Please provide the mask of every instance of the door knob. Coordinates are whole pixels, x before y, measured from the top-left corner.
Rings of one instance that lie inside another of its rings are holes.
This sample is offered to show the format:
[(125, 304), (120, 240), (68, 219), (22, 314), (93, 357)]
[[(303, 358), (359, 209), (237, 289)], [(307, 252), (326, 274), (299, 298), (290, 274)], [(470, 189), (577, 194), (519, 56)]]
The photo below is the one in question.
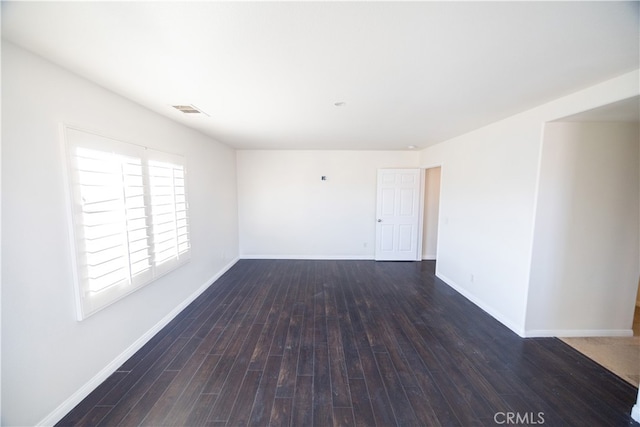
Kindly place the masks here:
[(378, 219), (377, 222), (382, 222), (382, 219)]

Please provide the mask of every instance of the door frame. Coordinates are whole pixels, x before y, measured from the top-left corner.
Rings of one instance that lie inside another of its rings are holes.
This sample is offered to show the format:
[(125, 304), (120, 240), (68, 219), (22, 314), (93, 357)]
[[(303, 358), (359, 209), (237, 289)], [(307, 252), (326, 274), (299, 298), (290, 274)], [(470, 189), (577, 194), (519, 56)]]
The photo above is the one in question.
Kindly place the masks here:
[[(440, 169), (439, 183), (438, 188), (438, 195), (439, 193), (437, 210), (438, 212), (438, 219), (436, 229), (436, 239), (435, 260), (437, 260), (439, 251), (440, 239), (440, 235), (442, 220), (441, 214), (442, 184), (443, 173), (442, 175), (443, 165), (440, 163), (422, 167), (424, 174), (424, 190), (422, 195), (424, 199), (423, 201), (422, 222), (423, 226), (424, 227), (427, 218), (425, 217), (426, 213), (427, 178), (427, 171), (433, 169)], [(422, 235), (422, 244), (424, 248), (424, 228), (423, 228)], [(432, 260), (428, 259), (422, 258), (424, 260)]]
[[(376, 214), (375, 218), (378, 223), (379, 221), (378, 215), (379, 215), (378, 207), (379, 209), (379, 193), (378, 178), (380, 170), (410, 170), (419, 172), (418, 207), (418, 223), (416, 229), (416, 253), (414, 259), (400, 260), (399, 261), (422, 261), (423, 234), (424, 230), (424, 210), (425, 174), (425, 168), (421, 167), (406, 168), (390, 168), (378, 168), (376, 175)], [(376, 222), (374, 253), (374, 260), (379, 261), (387, 261), (379, 258), (379, 253), (378, 248), (379, 244), (378, 239), (378, 226)]]

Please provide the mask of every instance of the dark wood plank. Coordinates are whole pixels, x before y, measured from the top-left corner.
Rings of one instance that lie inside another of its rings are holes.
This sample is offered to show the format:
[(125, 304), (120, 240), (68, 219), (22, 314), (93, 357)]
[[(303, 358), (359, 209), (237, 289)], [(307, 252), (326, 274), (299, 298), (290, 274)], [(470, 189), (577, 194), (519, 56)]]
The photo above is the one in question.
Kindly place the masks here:
[(254, 404), (256, 394), (261, 380), (262, 372), (256, 371), (247, 371), (239, 390), (238, 396), (229, 415), (228, 424), (235, 426), (242, 426), (248, 424)]
[(333, 426), (332, 394), (331, 392), (329, 358), (327, 344), (324, 342), (316, 342), (314, 345), (314, 371), (313, 394), (313, 424), (316, 426)]
[[(421, 338), (417, 335), (415, 330), (409, 325), (405, 325), (405, 329), (396, 329), (396, 339), (400, 349), (406, 358), (407, 362), (412, 369), (419, 387), (419, 391), (414, 388), (407, 388), (407, 393), (416, 414), (420, 419), (424, 419), (425, 425), (438, 424), (430, 421), (430, 417), (426, 412), (433, 412), (438, 419), (440, 424), (445, 425), (450, 425), (460, 423), (454, 414), (453, 410), (441, 393), (431, 375), (431, 370), (438, 372), (440, 365), (431, 353), (425, 347), (421, 346), (422, 342)], [(421, 401), (416, 404), (416, 401), (411, 399), (411, 396), (422, 395)], [(405, 319), (405, 316), (394, 316), (395, 321), (399, 318)], [(415, 346), (420, 346), (422, 353), (418, 353)], [(412, 334), (413, 339), (408, 338), (407, 333)], [(408, 390), (412, 390), (411, 395)]]
[[(234, 312), (234, 306), (233, 302), (238, 303), (238, 295), (246, 295), (247, 290), (252, 284), (250, 279), (252, 274), (257, 270), (258, 264), (251, 263), (240, 269), (233, 272), (227, 276), (223, 276), (221, 286), (219, 287), (213, 287), (212, 291), (203, 304), (198, 305), (193, 314), (195, 317), (192, 325), (183, 332), (183, 335), (189, 337), (194, 336), (199, 338), (203, 338), (215, 324), (219, 323), (219, 318), (230, 309)], [(200, 297), (194, 303), (201, 299)]]
[[(121, 383), (104, 397), (103, 401), (113, 401), (118, 399), (114, 407), (102, 420), (98, 425), (114, 425), (120, 423), (135, 406), (137, 406), (142, 398), (158, 379), (163, 374), (164, 370), (184, 346), (186, 338), (177, 338), (167, 349), (157, 358), (149, 368), (145, 370), (146, 364), (139, 363), (123, 382), (130, 382), (125, 389)], [(133, 373), (140, 368), (140, 374), (138, 377)], [(146, 357), (150, 357), (157, 351), (155, 350)], [(138, 380), (133, 384), (134, 378)]]
[(206, 353), (195, 352), (185, 365), (177, 374), (171, 383), (149, 411), (142, 423), (146, 425), (162, 425), (165, 419), (180, 399), (184, 391), (188, 386), (194, 375), (207, 357)]
[(360, 356), (362, 363), (363, 370), (374, 415), (377, 426), (384, 426), (397, 425), (391, 404), (390, 399), (388, 395), (379, 371), (371, 348), (363, 346), (359, 348)]
[(352, 409), (349, 407), (334, 407), (333, 412), (333, 426), (355, 426), (355, 421)]
[(303, 318), (303, 323), (302, 327), (298, 360), (297, 375), (313, 376), (314, 338), (315, 325), (314, 322), (315, 317), (312, 306), (306, 308)]
[(418, 425), (418, 421), (412, 408), (407, 398), (403, 387), (396, 371), (393, 366), (393, 362), (387, 353), (376, 353), (375, 356), (381, 376), (387, 390), (387, 394), (391, 397), (390, 402), (397, 421), (400, 425)]
[(200, 394), (192, 407), (187, 419), (184, 425), (189, 426), (200, 426), (205, 425), (207, 419), (212, 406), (214, 405), (219, 395), (211, 394)]
[(313, 425), (313, 376), (303, 375), (305, 376), (298, 376), (297, 379), (295, 392), (292, 409), (292, 426), (309, 426)]
[(157, 401), (178, 373), (178, 371), (173, 370), (171, 371), (164, 371), (139, 401), (127, 414), (124, 418), (118, 425), (123, 426), (138, 426), (146, 416), (149, 411)]
[(282, 356), (271, 356), (267, 359), (265, 368), (259, 385), (256, 392), (254, 403), (248, 425), (255, 426), (262, 426), (267, 425), (270, 419), (274, 402), (280, 368), (282, 360)]
[[(91, 427), (98, 425), (113, 408), (112, 406), (93, 406), (87, 413), (83, 418), (73, 425)], [(57, 425), (66, 425), (60, 423)]]
[(148, 388), (151, 383), (139, 381), (146, 375), (148, 379), (154, 380), (160, 374), (179, 352), (188, 341), (186, 338), (177, 338), (179, 334), (175, 333), (165, 337), (159, 345), (146, 355), (144, 359), (133, 368), (119, 383), (103, 396), (98, 405), (116, 405), (135, 387), (139, 392), (143, 388)]
[(187, 425), (186, 421), (189, 417), (193, 409), (194, 404), (203, 391), (206, 381), (217, 366), (222, 356), (217, 355), (207, 354), (201, 364), (197, 369), (186, 387), (165, 418), (164, 423), (168, 425)]
[(356, 339), (351, 322), (351, 319), (349, 314), (353, 307), (349, 306), (346, 291), (350, 284), (356, 281), (344, 264), (341, 264), (339, 269), (342, 280), (337, 290), (336, 301), (338, 316), (338, 321), (340, 336), (342, 339), (341, 345), (344, 355), (348, 378), (364, 378), (362, 368), (356, 343)]
[[(129, 371), (117, 371), (112, 374), (89, 395), (55, 425), (60, 426), (86, 425), (86, 421), (83, 421), (103, 397), (106, 394), (127, 375), (129, 374)], [(106, 410), (102, 415), (98, 421), (92, 421), (92, 425), (96, 425), (106, 414)], [(114, 406), (105, 406), (110, 410)]]
[(275, 329), (274, 330), (269, 352), (269, 356), (283, 356), (287, 334), (291, 318), (289, 310), (291, 308), (284, 305), (280, 307), (280, 311)]
[(327, 319), (329, 357), (331, 377), (331, 388), (334, 408), (339, 407), (351, 407), (351, 399), (350, 395), (343, 343), (337, 318)]
[(261, 379), (257, 389), (248, 425), (257, 426), (267, 425), (271, 416), (271, 412), (276, 393), (276, 388), (278, 385), (278, 374), (282, 360), (282, 356), (269, 356)]
[[(283, 284), (278, 280), (271, 286), (275, 291), (268, 311), (264, 320), (264, 327), (254, 350), (249, 367), (250, 370), (262, 370), (267, 362), (272, 343), (276, 334), (277, 326), (279, 325), (278, 321), (282, 313), (284, 299), (289, 286)], [(255, 320), (260, 323), (263, 319), (259, 314)]]
[[(437, 414), (430, 402), (429, 396), (419, 387), (410, 387), (405, 389), (405, 392), (418, 421), (418, 425), (431, 426), (435, 427), (438, 426), (443, 425), (438, 418)], [(445, 425), (452, 425), (454, 418), (449, 417), (445, 423)]]
[[(262, 323), (250, 326), (247, 332), (246, 338), (244, 339), (226, 379), (221, 393), (208, 418), (209, 421), (227, 421), (241, 389), (243, 380), (247, 372), (250, 360), (263, 327)], [(235, 351), (231, 351), (228, 356), (234, 355)], [(258, 373), (260, 371), (250, 371)]]
[(214, 394), (219, 395), (222, 391), (229, 372), (235, 361), (235, 357), (231, 355), (217, 355), (220, 359), (220, 360), (216, 367), (207, 379), (203, 388), (202, 393), (207, 394)]
[(278, 427), (286, 427), (290, 425), (291, 416), (292, 398), (275, 398), (270, 419), (269, 426)]
[(184, 366), (191, 357), (196, 349), (202, 344), (202, 339), (194, 337), (193, 336), (186, 344), (171, 362), (165, 369), (168, 370), (174, 370), (178, 371), (184, 367)]
[(555, 338), (522, 339), (434, 276), (435, 262), (312, 261), (308, 260), (241, 260), (167, 325), (56, 425), (63, 426), (129, 425), (268, 426), (397, 426), (401, 425), (444, 426), (494, 425), (496, 413), (542, 414), (545, 425), (637, 425), (628, 417), (638, 390)]
[(351, 394), (351, 398), (355, 425), (362, 427), (372, 426), (376, 425), (375, 419), (372, 408), (368, 390), (364, 378), (353, 378), (349, 380)]

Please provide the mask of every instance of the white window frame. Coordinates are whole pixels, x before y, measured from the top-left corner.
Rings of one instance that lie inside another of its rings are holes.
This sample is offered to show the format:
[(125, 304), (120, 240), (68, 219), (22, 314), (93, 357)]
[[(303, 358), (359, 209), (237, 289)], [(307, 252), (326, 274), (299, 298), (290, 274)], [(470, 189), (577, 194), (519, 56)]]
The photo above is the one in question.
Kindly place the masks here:
[(63, 124), (61, 128), (64, 144), (71, 223), (70, 227), (77, 320), (83, 320), (189, 261), (191, 256), (186, 178), (187, 172), (184, 156), (153, 149), (107, 137), (69, 125)]

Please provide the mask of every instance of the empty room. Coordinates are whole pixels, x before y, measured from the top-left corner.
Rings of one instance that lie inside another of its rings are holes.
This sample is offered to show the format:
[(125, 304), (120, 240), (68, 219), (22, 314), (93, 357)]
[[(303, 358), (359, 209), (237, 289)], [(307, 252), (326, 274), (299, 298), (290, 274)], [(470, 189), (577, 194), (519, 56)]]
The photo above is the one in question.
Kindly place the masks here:
[(446, 426), (527, 425), (623, 426), (640, 424), (640, 65), (640, 3), (634, 1), (512, 2), (267, 2), (163, 1), (126, 2), (1, 2), (1, 370), (0, 419), (3, 426)]

